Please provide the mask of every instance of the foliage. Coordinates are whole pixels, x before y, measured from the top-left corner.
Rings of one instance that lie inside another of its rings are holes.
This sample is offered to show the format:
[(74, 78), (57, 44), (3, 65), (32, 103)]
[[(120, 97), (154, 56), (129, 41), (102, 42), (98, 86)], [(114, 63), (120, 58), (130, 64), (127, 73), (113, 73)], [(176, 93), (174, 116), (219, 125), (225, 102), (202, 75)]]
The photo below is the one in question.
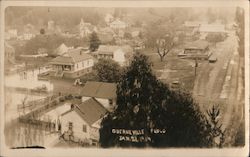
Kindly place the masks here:
[(212, 23), (216, 21), (217, 17), (216, 19), (216, 14), (214, 13), (212, 8), (208, 8), (207, 10), (207, 14), (206, 14), (208, 19), (208, 23)]
[(45, 34), (45, 30), (44, 29), (40, 29), (40, 34), (43, 34), (41, 35)]
[(100, 38), (99, 40), (98, 36), (96, 32), (93, 32), (90, 37), (90, 44), (89, 48), (91, 52), (96, 51), (99, 47), (99, 46), (101, 43)]
[(132, 39), (132, 36), (129, 32), (125, 32), (124, 34), (124, 38), (127, 39)]
[(86, 74), (80, 77), (80, 79), (82, 83), (86, 83), (88, 81), (98, 81), (98, 78), (95, 72), (92, 71), (92, 72)]
[(206, 40), (210, 42), (213, 42), (215, 45), (216, 47), (216, 43), (221, 42), (225, 40), (225, 35), (224, 35), (220, 33), (211, 33), (206, 36)]
[(118, 63), (110, 59), (99, 59), (98, 63), (95, 64), (93, 68), (94, 72), (95, 71), (98, 81), (105, 82), (118, 82), (120, 78), (122, 73), (122, 69)]
[(242, 55), (244, 58), (244, 39), (245, 41), (244, 36), (244, 27), (245, 23), (244, 18), (244, 12), (243, 8), (241, 8), (237, 7), (236, 11), (235, 20), (236, 24), (237, 22), (238, 27), (236, 31), (236, 33), (238, 37), (238, 45), (239, 43), (238, 51), (241, 57)]
[[(146, 146), (155, 147), (203, 147), (210, 146), (212, 142), (209, 137), (211, 132), (207, 129), (206, 118), (200, 111), (197, 104), (193, 100), (190, 94), (179, 91), (171, 91), (167, 85), (157, 80), (155, 76), (152, 73), (151, 64), (148, 63), (148, 59), (145, 55), (136, 54), (131, 64), (123, 75), (117, 86), (117, 107), (114, 112), (108, 114), (103, 120), (101, 124), (100, 135), (100, 143), (102, 147), (148, 147)], [(133, 130), (136, 129), (144, 129), (145, 135), (144, 133), (145, 139), (152, 139), (147, 141), (135, 142), (119, 141), (119, 135), (112, 134), (111, 129), (121, 129)], [(156, 134), (151, 132), (151, 129), (157, 129), (166, 130), (166, 133), (162, 134)]]
[(206, 121), (207, 125), (207, 127), (210, 133), (210, 140), (212, 140), (212, 146), (222, 147), (225, 141), (225, 131), (227, 130), (222, 130), (222, 124), (219, 124), (220, 110), (218, 107), (213, 105), (212, 108), (213, 109), (207, 110), (208, 119)]
[(84, 43), (82, 40), (74, 38), (67, 38), (60, 35), (52, 34), (54, 35), (39, 34), (41, 35), (37, 35), (26, 43), (22, 48), (22, 54), (37, 54), (38, 49), (43, 48), (47, 50), (49, 55), (53, 55), (55, 49), (63, 43), (64, 43), (68, 46), (72, 46), (75, 47), (84, 45)]

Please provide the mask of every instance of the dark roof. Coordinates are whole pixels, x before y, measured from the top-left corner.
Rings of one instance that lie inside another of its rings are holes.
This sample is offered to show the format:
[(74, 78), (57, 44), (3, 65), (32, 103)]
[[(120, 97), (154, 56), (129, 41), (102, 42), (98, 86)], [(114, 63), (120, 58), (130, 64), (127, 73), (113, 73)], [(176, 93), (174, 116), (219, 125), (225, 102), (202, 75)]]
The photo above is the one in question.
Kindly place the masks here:
[(55, 57), (57, 58), (52, 59), (51, 64), (62, 64), (73, 65), (75, 63), (83, 61), (89, 59), (93, 58), (92, 56), (85, 53), (84, 52), (83, 50), (79, 49), (72, 49), (65, 53), (61, 56)]
[(108, 99), (116, 98), (116, 84), (114, 83), (97, 82), (92, 81), (87, 81), (81, 92), (81, 95), (84, 96), (99, 98), (103, 98)]
[(73, 104), (77, 103), (79, 105), (75, 105), (75, 108), (67, 111), (61, 114), (61, 116), (63, 116), (73, 111), (76, 111), (83, 119), (84, 120), (90, 125), (94, 124), (97, 121), (103, 117), (108, 112), (96, 99), (92, 98), (89, 99), (79, 104), (78, 102), (72, 102)]
[(187, 44), (185, 47), (185, 49), (206, 49), (209, 45), (207, 41), (202, 40), (198, 40)]
[(78, 114), (79, 112), (79, 114), (87, 123), (91, 125), (103, 117), (107, 112), (107, 111), (98, 101), (93, 98), (91, 98), (87, 100), (78, 105), (77, 104), (75, 109)]

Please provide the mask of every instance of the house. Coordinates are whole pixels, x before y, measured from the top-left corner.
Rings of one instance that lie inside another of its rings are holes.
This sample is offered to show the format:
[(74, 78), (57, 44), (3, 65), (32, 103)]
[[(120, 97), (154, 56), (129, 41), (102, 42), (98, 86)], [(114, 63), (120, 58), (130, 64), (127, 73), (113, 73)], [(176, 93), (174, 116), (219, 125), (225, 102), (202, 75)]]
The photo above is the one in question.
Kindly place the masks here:
[(185, 30), (185, 34), (188, 36), (192, 36), (196, 33), (198, 32), (200, 26), (204, 24), (207, 24), (207, 21), (185, 21), (184, 25), (183, 23), (184, 28), (183, 29)]
[(145, 44), (143, 40), (139, 39), (135, 40), (134, 40), (132, 44), (134, 49), (136, 50), (140, 50), (145, 49)]
[(184, 58), (201, 59), (208, 59), (211, 54), (209, 51), (209, 45), (207, 41), (201, 40), (197, 40), (197, 41), (186, 44), (185, 48), (184, 48), (183, 52), (179, 53), (178, 56)]
[(5, 47), (4, 52), (4, 59), (5, 67), (7, 68), (9, 65), (14, 64), (15, 64), (15, 48), (7, 43), (8, 42), (4, 42), (4, 49)]
[(111, 59), (117, 62), (122, 66), (125, 66), (129, 64), (129, 61), (133, 54), (133, 50), (131, 46), (127, 45), (120, 46), (116, 45), (100, 45), (98, 49), (95, 53), (96, 58), (98, 59), (102, 58)]
[(5, 39), (8, 40), (15, 38), (17, 38), (18, 34), (17, 29), (9, 29), (5, 34)]
[(128, 24), (118, 19), (117, 19), (111, 23), (110, 24), (110, 28), (115, 29), (124, 29), (128, 27)]
[(62, 133), (67, 134), (73, 136), (73, 140), (77, 142), (84, 142), (97, 145), (97, 143), (99, 140), (99, 133), (100, 125), (102, 118), (106, 115), (107, 111), (95, 98), (90, 98), (79, 104), (72, 104), (71, 109), (62, 114), (61, 115), (61, 119)]
[(51, 60), (50, 63), (52, 67), (52, 75), (57, 77), (74, 78), (78, 78), (83, 75), (92, 71), (92, 68), (94, 64), (94, 61), (92, 56), (85, 53), (84, 52), (82, 49), (72, 49), (67, 52)]
[(95, 98), (95, 100), (96, 100), (106, 108), (107, 110), (112, 111), (116, 105), (116, 84), (114, 83), (98, 82), (92, 81), (88, 81), (82, 89), (81, 91), (82, 101), (83, 102), (87, 99), (91, 98)]
[(107, 13), (104, 19), (107, 24), (111, 23), (114, 19), (113, 15), (112, 15), (109, 13)]
[(55, 22), (53, 20), (49, 20), (48, 22), (48, 26), (47, 27), (48, 31), (54, 31), (55, 27)]
[(83, 20), (82, 18), (81, 21), (79, 25), (79, 27), (80, 37), (84, 38), (82, 37), (88, 37), (91, 33), (96, 32), (98, 31), (96, 26), (93, 26), (93, 25), (89, 23), (85, 23)]
[(71, 47), (68, 47), (63, 43), (55, 49), (54, 52), (56, 55), (61, 55), (67, 52)]

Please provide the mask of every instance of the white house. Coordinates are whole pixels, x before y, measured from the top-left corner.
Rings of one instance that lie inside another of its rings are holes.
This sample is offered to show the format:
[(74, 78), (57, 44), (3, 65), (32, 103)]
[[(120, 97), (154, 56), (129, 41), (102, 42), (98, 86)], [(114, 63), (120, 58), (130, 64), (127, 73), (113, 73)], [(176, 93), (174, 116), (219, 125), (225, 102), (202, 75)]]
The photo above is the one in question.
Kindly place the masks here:
[(98, 31), (96, 26), (94, 26), (90, 23), (85, 23), (83, 20), (82, 18), (81, 21), (79, 25), (80, 38), (81, 37), (89, 37), (87, 36), (94, 32), (97, 32)]
[(90, 98), (94, 98), (106, 108), (107, 110), (112, 111), (116, 105), (116, 84), (114, 83), (99, 82), (91, 81), (87, 81), (85, 85), (81, 91), (82, 101), (83, 102), (88, 99)]
[(52, 66), (52, 71), (51, 71), (53, 76), (63, 77), (68, 78), (78, 78), (83, 75), (92, 71), (92, 68), (94, 64), (94, 60), (92, 56), (87, 54), (81, 49), (72, 49), (67, 52), (51, 60), (50, 63)]
[(73, 138), (73, 140), (77, 142), (81, 141), (82, 142), (93, 143), (97, 143), (99, 140), (99, 134), (100, 124), (102, 119), (106, 114), (108, 111), (94, 98), (90, 98), (79, 104), (75, 104), (71, 106), (71, 109), (62, 114), (61, 115), (61, 119), (62, 133), (66, 134), (70, 134)]
[(18, 34), (17, 29), (9, 29), (5, 34), (5, 39), (10, 40), (8, 39), (17, 38)]
[(107, 13), (104, 19), (107, 24), (111, 23), (114, 19), (114, 17), (109, 13)]
[(6, 68), (7, 68), (11, 65), (14, 65), (15, 63), (15, 48), (9, 44), (7, 43), (9, 42), (4, 42), (4, 63)]
[(117, 62), (122, 66), (128, 65), (129, 63), (129, 61), (133, 54), (133, 50), (131, 46), (127, 45), (120, 46), (114, 45), (100, 45), (98, 49), (98, 51), (96, 51), (95, 55), (97, 58), (98, 59), (102, 58), (111, 59)]
[(114, 29), (124, 29), (128, 27), (128, 24), (118, 19), (116, 19), (116, 20), (111, 23), (110, 22), (110, 27)]

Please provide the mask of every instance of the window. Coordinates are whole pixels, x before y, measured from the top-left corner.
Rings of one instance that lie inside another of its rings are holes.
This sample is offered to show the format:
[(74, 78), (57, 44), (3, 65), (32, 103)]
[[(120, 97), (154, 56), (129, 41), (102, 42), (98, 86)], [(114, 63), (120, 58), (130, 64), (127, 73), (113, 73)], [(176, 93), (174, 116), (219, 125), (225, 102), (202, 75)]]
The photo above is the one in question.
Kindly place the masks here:
[(83, 125), (83, 132), (87, 132), (87, 126), (85, 125)]
[(113, 100), (111, 99), (109, 99), (109, 105), (112, 105), (113, 104)]
[(71, 122), (69, 122), (69, 130), (72, 130), (73, 128), (73, 123)]

